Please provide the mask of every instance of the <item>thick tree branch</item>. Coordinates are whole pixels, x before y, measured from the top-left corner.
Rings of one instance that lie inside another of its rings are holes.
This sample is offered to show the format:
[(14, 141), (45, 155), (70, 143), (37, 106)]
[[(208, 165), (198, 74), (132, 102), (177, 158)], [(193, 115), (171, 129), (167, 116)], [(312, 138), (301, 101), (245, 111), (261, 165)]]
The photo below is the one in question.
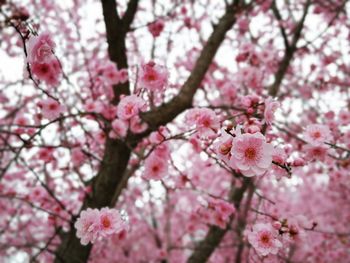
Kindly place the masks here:
[[(216, 226), (211, 226), (206, 236), (196, 247), (192, 255), (188, 259), (187, 263), (199, 263), (206, 262), (209, 258), (213, 252), (220, 243), (229, 229), (230, 223), (228, 223), (226, 229), (222, 229)], [(243, 178), (243, 183), (241, 187), (237, 189), (232, 189), (230, 195), (229, 199), (235, 206), (238, 211), (245, 192), (245, 190), (253, 184), (251, 178)]]
[[(118, 65), (118, 69), (128, 68), (127, 55), (125, 43), (127, 33), (129, 29), (137, 10), (138, 0), (130, 0), (127, 9), (123, 18), (120, 18), (117, 11), (116, 0), (101, 0), (102, 4), (104, 20), (106, 28), (106, 34), (108, 46), (108, 51), (110, 59)], [(121, 94), (130, 94), (129, 82), (124, 83), (113, 86), (114, 94), (114, 98), (113, 103), (116, 104), (119, 102), (119, 98)]]
[(226, 12), (217, 25), (209, 38), (200, 55), (190, 75), (180, 90), (179, 94), (170, 101), (162, 105), (153, 111), (147, 112), (142, 115), (142, 119), (148, 123), (151, 130), (155, 129), (161, 125), (164, 125), (173, 120), (178, 114), (191, 107), (193, 98), (211, 63), (225, 37), (227, 31), (231, 29), (236, 20), (236, 15), (239, 11), (239, 1), (235, 1), (234, 4), (227, 7)]
[(128, 4), (127, 9), (122, 19), (123, 25), (124, 23), (124, 29), (126, 30), (126, 34), (130, 29), (130, 27), (136, 13), (138, 5), (139, 0), (130, 0)]
[[(91, 196), (86, 197), (82, 209), (89, 207), (96, 208), (101, 208), (107, 206), (113, 206), (112, 202), (115, 190), (123, 181), (123, 175), (129, 160), (131, 151), (126, 142), (116, 139), (107, 138), (105, 145), (104, 157), (97, 175), (92, 182), (92, 192)], [(123, 22), (118, 15), (115, 0), (101, 0), (102, 4), (104, 20), (105, 21), (109, 56), (112, 61), (116, 63), (119, 69), (128, 67), (125, 40), (126, 34), (136, 12), (138, 0), (131, 0), (129, 4)], [(67, 233), (61, 233), (62, 242), (57, 251), (55, 262), (87, 262), (92, 246), (93, 245), (82, 246), (79, 239), (76, 236), (74, 225), (75, 218), (73, 218), (70, 231)], [(118, 103), (121, 94), (130, 94), (129, 86), (129, 82), (114, 86), (114, 104)]]

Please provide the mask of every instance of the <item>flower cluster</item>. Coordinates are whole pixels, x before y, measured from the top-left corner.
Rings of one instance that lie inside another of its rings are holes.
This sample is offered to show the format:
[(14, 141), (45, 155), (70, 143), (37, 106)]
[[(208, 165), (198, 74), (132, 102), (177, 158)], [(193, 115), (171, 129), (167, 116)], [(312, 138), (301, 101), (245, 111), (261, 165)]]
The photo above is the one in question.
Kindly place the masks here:
[(266, 142), (265, 137), (259, 132), (252, 134), (246, 133), (242, 135), (238, 129), (235, 135), (232, 134), (233, 138), (231, 139), (224, 133), (216, 144), (216, 150), (221, 159), (225, 160), (232, 168), (237, 169), (244, 175), (248, 177), (256, 175), (261, 175), (265, 173), (269, 168), (272, 162), (273, 158), (274, 149), (272, 145)]
[(88, 208), (87, 210), (82, 211), (74, 226), (77, 230), (76, 234), (80, 241), (82, 245), (86, 245), (91, 242), (94, 243), (97, 239), (101, 238), (105, 238), (114, 234), (119, 234), (127, 231), (129, 227), (127, 221), (122, 216), (118, 210), (114, 209), (106, 208), (102, 208), (101, 210)]
[(27, 61), (31, 66), (31, 70), (33, 75), (39, 79), (43, 81), (49, 85), (54, 86), (58, 84), (60, 76), (61, 70), (60, 64), (56, 57), (54, 56), (53, 51), (55, 45), (49, 33), (44, 33), (39, 36), (33, 36), (29, 39), (27, 47), (28, 52)]
[(170, 155), (170, 151), (167, 145), (168, 144), (161, 144), (151, 153), (145, 161), (145, 169), (143, 177), (144, 178), (148, 180), (151, 179), (156, 180), (160, 180), (167, 175), (168, 171), (168, 160)]
[(140, 69), (140, 83), (142, 87), (153, 92), (158, 91), (162, 91), (165, 87), (167, 83), (168, 77), (168, 73), (167, 69), (163, 66), (159, 65), (157, 65), (153, 62), (149, 62), (149, 63), (142, 65)]
[(196, 108), (189, 110), (186, 116), (186, 121), (190, 126), (194, 125), (199, 135), (199, 136), (208, 137), (216, 134), (216, 132), (220, 127), (220, 123), (219, 119), (213, 110), (206, 108)]

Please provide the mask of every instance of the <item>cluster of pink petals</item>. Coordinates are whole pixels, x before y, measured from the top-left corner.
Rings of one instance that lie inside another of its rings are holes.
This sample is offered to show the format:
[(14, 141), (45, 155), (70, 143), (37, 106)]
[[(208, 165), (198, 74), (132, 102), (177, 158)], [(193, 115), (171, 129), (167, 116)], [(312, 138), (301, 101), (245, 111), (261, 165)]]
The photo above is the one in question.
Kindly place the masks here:
[(27, 60), (30, 63), (35, 63), (33, 62), (42, 63), (48, 62), (53, 59), (52, 58), (52, 54), (54, 47), (55, 49), (55, 44), (52, 39), (49, 33), (44, 33), (39, 36), (32, 36), (29, 40), (27, 46), (28, 55)]
[(49, 120), (53, 120), (59, 117), (62, 112), (64, 111), (65, 107), (61, 105), (58, 101), (54, 100), (55, 99), (47, 98), (49, 99), (42, 100), (37, 104), (40, 109), (41, 109), (41, 113), (43, 117)]
[(265, 102), (264, 118), (266, 123), (270, 125), (274, 120), (274, 115), (276, 110), (280, 107), (280, 103), (271, 99), (272, 98), (268, 98)]
[(248, 232), (247, 236), (249, 242), (260, 256), (266, 256), (272, 254), (276, 255), (277, 254), (279, 249), (282, 247), (282, 243), (278, 240), (278, 231), (271, 226), (271, 224), (265, 223), (258, 223), (253, 226), (252, 231)]
[(101, 210), (88, 208), (87, 210), (82, 211), (74, 226), (77, 230), (76, 234), (80, 241), (82, 245), (86, 245), (91, 242), (94, 243), (97, 239), (101, 238), (105, 238), (114, 234), (118, 234), (124, 231), (128, 231), (128, 223), (123, 218), (118, 210), (109, 208), (102, 208)]
[(139, 97), (135, 95), (130, 95), (122, 98), (119, 103), (117, 107), (117, 115), (119, 119), (124, 120), (129, 120), (139, 114), (139, 112), (143, 110), (146, 104), (144, 100)]
[(143, 176), (143, 178), (149, 180), (151, 179), (156, 180), (160, 180), (166, 176), (168, 172), (168, 161), (170, 153), (170, 151), (167, 145), (163, 143), (156, 147), (156, 149), (149, 155), (145, 161), (145, 168)]
[(265, 173), (269, 168), (272, 162), (272, 158), (274, 151), (273, 145), (266, 143), (265, 137), (259, 132), (258, 133), (250, 134), (246, 133), (241, 135), (237, 135), (234, 139), (233, 137), (231, 152), (230, 165), (235, 168), (239, 169), (242, 174), (248, 177), (256, 175), (261, 175)]
[(218, 226), (222, 228), (225, 228), (227, 223), (228, 223), (230, 216), (235, 213), (236, 210), (234, 206), (230, 203), (221, 199), (211, 198), (208, 203), (208, 209), (210, 209), (211, 219), (211, 223)]
[(99, 68), (98, 71), (101, 72), (102, 76), (107, 83), (111, 85), (115, 85), (124, 83), (128, 81), (128, 73), (127, 69), (122, 69), (118, 70), (118, 69), (114, 63), (110, 62), (108, 63), (102, 67)]
[(111, 122), (112, 130), (109, 135), (111, 138), (124, 137), (127, 135), (128, 127), (128, 123), (125, 121), (118, 119), (116, 119)]
[(51, 37), (48, 33), (44, 33), (39, 36), (33, 36), (29, 39), (27, 47), (28, 53), (27, 60), (31, 67), (31, 71), (34, 76), (43, 81), (49, 85), (53, 86), (58, 84), (60, 76), (61, 70), (60, 64), (54, 55), (53, 52), (55, 45)]
[(232, 146), (233, 136), (229, 134), (223, 129), (221, 131), (221, 135), (218, 139), (214, 144), (214, 148), (219, 158), (224, 161), (228, 163), (231, 156), (231, 150)]
[(319, 124), (312, 124), (307, 126), (305, 131), (304, 133), (304, 137), (307, 142), (313, 145), (320, 145), (331, 140), (332, 136), (330, 130), (328, 126)]
[(206, 136), (208, 137), (216, 134), (217, 131), (220, 127), (220, 121), (219, 119), (213, 110), (206, 108), (195, 108), (190, 110), (189, 110), (186, 116), (186, 122), (190, 125), (196, 126), (195, 127), (200, 137), (201, 136)]
[(153, 62), (148, 62), (150, 63), (144, 64), (142, 65), (139, 73), (140, 79), (139, 79), (141, 87), (142, 87), (153, 92), (158, 91), (162, 91), (165, 87), (167, 83), (168, 79), (168, 73), (167, 69), (163, 66), (159, 65), (157, 65)]
[(210, 197), (208, 200), (200, 200), (203, 202), (199, 206), (193, 209), (190, 219), (191, 221), (189, 225), (189, 231), (193, 230), (201, 223), (210, 225), (214, 225), (224, 229), (229, 221), (231, 216), (237, 211), (234, 206), (228, 202), (224, 200)]
[(148, 29), (150, 33), (151, 33), (153, 37), (158, 37), (160, 35), (164, 28), (164, 21), (160, 19), (148, 25)]

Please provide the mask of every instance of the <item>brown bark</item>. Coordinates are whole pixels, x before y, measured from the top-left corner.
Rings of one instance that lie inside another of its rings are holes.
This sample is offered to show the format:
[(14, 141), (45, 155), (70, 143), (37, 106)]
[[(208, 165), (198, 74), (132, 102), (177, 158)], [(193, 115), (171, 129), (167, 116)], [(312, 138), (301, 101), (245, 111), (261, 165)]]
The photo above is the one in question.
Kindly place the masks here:
[[(151, 112), (145, 113), (142, 117), (149, 124), (150, 130), (140, 136), (129, 135), (126, 141), (107, 139), (105, 149), (103, 160), (99, 171), (92, 184), (93, 191), (91, 196), (85, 199), (82, 209), (89, 207), (96, 208), (100, 208), (106, 206), (113, 206), (113, 200), (117, 200), (116, 191), (119, 196), (121, 192), (119, 185), (125, 185), (125, 172), (130, 157), (131, 149), (126, 145), (135, 145), (152, 130), (158, 129), (159, 125), (168, 123), (184, 110), (191, 107), (193, 97), (200, 84), (227, 32), (235, 22), (234, 10), (231, 5), (219, 22), (202, 51), (189, 78), (187, 79), (180, 92), (174, 99)], [(125, 42), (126, 35), (137, 9), (138, 0), (130, 0), (127, 10), (123, 18), (119, 17), (116, 11), (116, 7), (115, 0), (102, 0), (103, 13), (106, 29), (109, 55), (112, 61), (116, 62), (119, 68), (124, 68), (128, 67), (127, 60)], [(68, 233), (61, 233), (62, 242), (56, 253), (55, 262), (87, 262), (92, 245), (82, 246), (76, 236), (74, 225), (76, 218), (72, 218), (71, 229)], [(113, 103), (118, 103), (120, 94), (129, 94), (129, 83), (114, 87), (115, 99)]]

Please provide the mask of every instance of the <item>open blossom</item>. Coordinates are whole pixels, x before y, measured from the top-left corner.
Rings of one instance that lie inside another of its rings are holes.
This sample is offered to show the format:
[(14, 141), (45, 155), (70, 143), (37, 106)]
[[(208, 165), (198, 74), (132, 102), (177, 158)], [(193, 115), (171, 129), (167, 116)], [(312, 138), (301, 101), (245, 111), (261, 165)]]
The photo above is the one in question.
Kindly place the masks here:
[(106, 208), (102, 208), (99, 213), (99, 235), (102, 237), (106, 237), (113, 234), (118, 233), (119, 233), (125, 229), (126, 225), (125, 221), (122, 218), (118, 210), (114, 209)]
[(76, 236), (79, 238), (82, 245), (86, 245), (91, 242), (91, 244), (95, 242), (98, 236), (99, 213), (98, 209), (93, 209), (89, 208), (86, 210), (81, 212), (80, 216), (74, 225), (77, 230)]
[(152, 153), (146, 160), (145, 163), (145, 169), (143, 177), (146, 179), (160, 180), (165, 176), (167, 175), (168, 169), (168, 165), (167, 158), (164, 158), (164, 156), (160, 156), (157, 154)]
[(265, 137), (261, 133), (249, 134), (246, 133), (235, 137), (232, 142), (231, 157), (230, 161), (231, 165), (239, 169), (243, 175), (250, 177), (251, 176), (264, 174), (268, 169), (272, 162), (273, 146), (265, 141)]
[(280, 104), (280, 103), (269, 98), (265, 102), (265, 107), (264, 116), (266, 123), (270, 125), (273, 122), (274, 118), (275, 111), (279, 108)]
[(118, 69), (115, 64), (110, 62), (103, 66), (100, 70), (102, 73), (103, 78), (107, 81), (107, 83), (111, 85), (115, 85), (121, 83), (125, 83), (128, 79), (128, 73), (127, 69), (123, 69), (119, 70)]
[(32, 62), (31, 66), (32, 74), (40, 80), (44, 81), (47, 85), (53, 86), (58, 85), (59, 81), (61, 70), (58, 60), (54, 58), (46, 62), (41, 63), (37, 62)]
[(44, 33), (38, 36), (32, 36), (29, 40), (27, 45), (28, 55), (27, 59), (29, 63), (35, 63), (33, 62), (42, 63), (46, 63), (52, 60), (53, 54), (53, 50), (55, 46), (55, 45), (49, 33)]
[(167, 82), (168, 78), (168, 73), (167, 69), (163, 66), (157, 65), (153, 62), (149, 62), (149, 63), (142, 65), (140, 71), (140, 82), (141, 86), (151, 91), (159, 91), (163, 90)]
[(325, 145), (305, 145), (303, 148), (303, 149), (306, 153), (306, 160), (312, 161), (315, 160), (324, 161), (327, 156), (327, 154), (329, 150), (329, 146)]
[(101, 210), (88, 208), (87, 210), (82, 211), (74, 226), (77, 230), (77, 237), (80, 238), (81, 245), (86, 245), (91, 242), (94, 243), (97, 239), (101, 238), (105, 238), (109, 236), (114, 234), (118, 234), (128, 229), (128, 225), (126, 221), (122, 217), (119, 211), (115, 209), (107, 208), (102, 208)]
[(231, 156), (232, 141), (233, 139), (232, 135), (229, 134), (223, 129), (222, 128), (221, 135), (218, 139), (214, 144), (214, 148), (218, 156), (221, 160), (228, 161)]
[(139, 114), (140, 110), (145, 106), (145, 102), (139, 97), (135, 95), (130, 95), (122, 98), (117, 107), (117, 116), (122, 120), (128, 120), (135, 116)]
[(248, 234), (248, 241), (261, 256), (266, 256), (270, 254), (272, 254), (276, 255), (278, 253), (278, 249), (282, 247), (282, 243), (277, 238), (278, 234), (277, 230), (272, 227), (271, 224), (263, 223), (258, 223), (253, 226), (252, 232), (251, 230)]
[(189, 110), (186, 116), (186, 120), (189, 125), (195, 125), (198, 132), (200, 136), (208, 136), (216, 134), (216, 132), (220, 127), (220, 123), (219, 119), (213, 110), (211, 110), (207, 108), (195, 108), (190, 110)]
[(128, 126), (126, 122), (119, 119), (115, 119), (112, 123), (112, 135), (115, 135), (119, 137), (125, 137), (127, 134)]
[(339, 113), (338, 117), (339, 121), (340, 124), (343, 125), (349, 125), (350, 123), (350, 112), (347, 110), (341, 110)]
[(38, 103), (38, 105), (41, 109), (43, 117), (48, 119), (51, 120), (58, 118), (61, 113), (63, 112), (64, 108), (60, 103), (50, 98), (49, 99), (43, 100)]
[(319, 124), (311, 124), (306, 127), (306, 129), (304, 133), (304, 137), (307, 142), (313, 145), (319, 145), (329, 141), (332, 138), (331, 133), (328, 126)]

